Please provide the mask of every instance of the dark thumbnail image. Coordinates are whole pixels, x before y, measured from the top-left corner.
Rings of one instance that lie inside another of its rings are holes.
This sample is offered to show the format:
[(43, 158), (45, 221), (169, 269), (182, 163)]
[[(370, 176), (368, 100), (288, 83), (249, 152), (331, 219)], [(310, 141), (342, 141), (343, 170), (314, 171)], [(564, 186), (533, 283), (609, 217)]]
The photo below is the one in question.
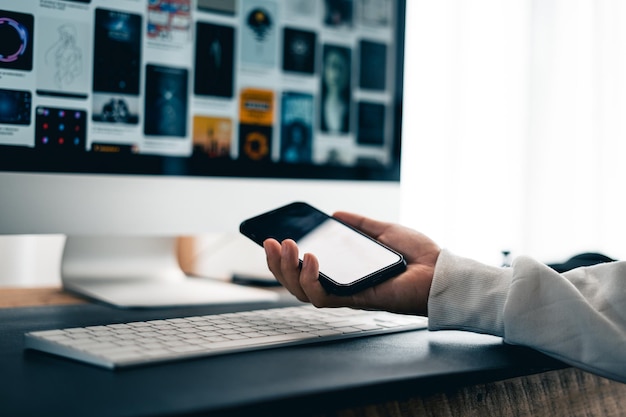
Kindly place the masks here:
[(25, 125), (30, 125), (31, 121), (31, 116), (32, 96), (31, 92), (27, 91), (10, 90), (0, 89), (0, 124)]
[(27, 14), (0, 10), (0, 68), (28, 71), (32, 70), (33, 62), (34, 22), (34, 16)]
[(101, 9), (96, 9), (95, 25), (94, 52), (93, 90), (97, 92), (108, 92), (138, 95), (140, 87), (142, 16), (123, 12)]
[(316, 46), (316, 34), (313, 32), (289, 28), (284, 28), (284, 35), (283, 58), (283, 69), (286, 71), (298, 72), (308, 74), (313, 74), (315, 70)]
[(123, 124), (133, 124), (135, 125), (139, 123), (139, 97), (133, 96), (109, 93), (94, 93), (92, 107), (92, 120), (96, 122)]
[(382, 104), (378, 103), (360, 102), (358, 105), (358, 122), (357, 143), (363, 145), (374, 145), (381, 146), (384, 144), (385, 132), (385, 117), (386, 107)]
[(39, 106), (36, 110), (35, 145), (37, 149), (86, 151), (86, 143), (87, 115), (85, 110), (50, 107)]
[(324, 23), (328, 26), (335, 27), (348, 26), (352, 26), (353, 20), (353, 0), (325, 0), (324, 3), (325, 7), (324, 12)]
[(146, 72), (145, 121), (144, 130), (145, 135), (167, 136), (174, 137), (185, 137), (187, 133), (187, 120), (188, 104), (187, 100), (188, 90), (188, 69), (175, 68), (153, 65), (147, 65)]
[(234, 40), (235, 30), (231, 27), (198, 22), (196, 28), (195, 72), (194, 79), (194, 94), (201, 95), (223, 97), (232, 97), (234, 80)]
[(312, 150), (313, 132), (312, 128), (313, 118), (313, 96), (309, 94), (288, 92), (283, 94), (282, 100), (281, 135), (281, 160), (290, 163), (310, 163), (312, 159)]
[(359, 84), (361, 88), (380, 91), (384, 90), (386, 85), (387, 47), (385, 44), (369, 41), (360, 41), (360, 75)]
[(269, 161), (271, 157), (272, 145), (271, 141), (272, 133), (272, 127), (268, 126), (241, 124), (239, 126), (239, 158), (243, 160), (255, 161), (256, 162)]
[(325, 45), (323, 51), (323, 57), (321, 77), (321, 88), (322, 94), (320, 102), (320, 127), (323, 132), (334, 134), (345, 134), (349, 132), (350, 128), (351, 96), (351, 49), (333, 45)]
[(197, 0), (197, 6), (198, 10), (207, 12), (220, 13), (231, 15), (235, 14), (237, 10), (236, 4), (236, 0)]

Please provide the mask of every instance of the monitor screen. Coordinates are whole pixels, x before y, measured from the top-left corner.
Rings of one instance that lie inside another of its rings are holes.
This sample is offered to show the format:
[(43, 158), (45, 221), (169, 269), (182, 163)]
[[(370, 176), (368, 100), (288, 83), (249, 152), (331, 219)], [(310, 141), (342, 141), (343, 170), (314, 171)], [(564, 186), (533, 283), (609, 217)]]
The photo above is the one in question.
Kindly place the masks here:
[[(237, 233), (239, 221), (288, 202), (304, 200), (328, 212), (341, 209), (392, 219), (397, 217), (399, 200), (405, 0), (34, 0), (24, 1), (0, 0), (0, 213), (0, 234), (62, 233), (68, 237), (63, 260), (63, 279), (74, 276), (127, 274), (118, 267), (83, 262), (95, 256), (110, 260), (141, 245), (107, 240), (113, 235), (168, 237), (223, 232)], [(241, 266), (245, 257), (238, 250), (222, 258)], [(84, 236), (104, 237), (88, 252)]]
[(392, 0), (328, 0), (324, 1), (236, 0), (41, 0), (22, 2), (0, 0), (0, 168), (5, 171), (269, 178), (300, 178), (399, 181), (399, 170), (404, 21), (404, 2)]

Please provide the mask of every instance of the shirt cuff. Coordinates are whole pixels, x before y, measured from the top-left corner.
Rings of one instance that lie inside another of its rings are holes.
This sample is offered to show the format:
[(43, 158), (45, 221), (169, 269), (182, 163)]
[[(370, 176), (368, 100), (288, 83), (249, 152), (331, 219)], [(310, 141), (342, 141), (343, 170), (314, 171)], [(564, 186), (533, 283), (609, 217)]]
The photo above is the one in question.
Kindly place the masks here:
[(474, 260), (457, 256), (444, 249), (438, 257), (428, 302), (429, 330), (465, 330), (499, 336), (504, 336), (503, 314), (504, 306), (512, 278), (512, 268), (495, 267), (483, 264)]

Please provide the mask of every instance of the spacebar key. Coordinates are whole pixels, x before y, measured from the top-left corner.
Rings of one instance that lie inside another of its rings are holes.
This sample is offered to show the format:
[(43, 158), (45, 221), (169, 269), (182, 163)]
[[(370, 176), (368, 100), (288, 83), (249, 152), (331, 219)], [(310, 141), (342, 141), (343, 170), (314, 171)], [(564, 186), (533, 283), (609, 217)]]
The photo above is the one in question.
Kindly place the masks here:
[(283, 342), (289, 342), (320, 337), (318, 335), (307, 333), (294, 333), (292, 334), (285, 334), (252, 338), (217, 342), (212, 343), (205, 345), (210, 349), (222, 349), (271, 344), (277, 344)]

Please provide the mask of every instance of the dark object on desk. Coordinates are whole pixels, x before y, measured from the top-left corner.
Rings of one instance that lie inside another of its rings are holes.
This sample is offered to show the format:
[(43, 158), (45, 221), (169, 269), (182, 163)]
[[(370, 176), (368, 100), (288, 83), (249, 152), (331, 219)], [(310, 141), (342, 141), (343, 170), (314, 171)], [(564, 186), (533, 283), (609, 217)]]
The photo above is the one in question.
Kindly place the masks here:
[(602, 263), (612, 262), (616, 260), (605, 255), (598, 253), (591, 252), (587, 252), (573, 256), (563, 263), (548, 264), (548, 266), (560, 273), (568, 271), (579, 267), (590, 266)]
[(280, 282), (275, 279), (270, 279), (266, 277), (262, 276), (256, 276), (240, 274), (233, 274), (232, 278), (232, 282), (237, 284), (246, 285), (258, 286), (263, 287), (278, 287), (282, 286)]

